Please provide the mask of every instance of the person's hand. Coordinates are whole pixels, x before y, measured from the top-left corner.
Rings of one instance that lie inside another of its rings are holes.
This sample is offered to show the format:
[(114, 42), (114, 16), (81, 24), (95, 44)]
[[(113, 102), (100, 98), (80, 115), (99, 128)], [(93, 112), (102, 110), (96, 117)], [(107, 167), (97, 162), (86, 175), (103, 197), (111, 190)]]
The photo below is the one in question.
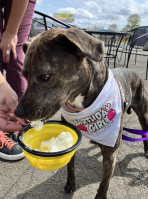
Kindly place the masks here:
[(15, 92), (10, 86), (7, 82), (6, 80), (5, 83), (4, 81), (1, 85), (0, 83), (0, 105), (6, 105), (10, 108), (13, 113), (18, 103), (18, 98), (16, 93)]
[(3, 132), (20, 131), (22, 128), (22, 124), (18, 122), (15, 116), (11, 111), (10, 108), (5, 105), (0, 105), (0, 130), (5, 131)]
[(15, 118), (14, 111), (18, 103), (18, 98), (15, 92), (14, 91), (6, 81), (1, 84), (0, 85), (0, 130), (7, 131), (18, 131), (22, 129), (23, 120), (22, 122), (21, 118), (19, 121), (16, 117)]
[(17, 59), (16, 46), (18, 39), (17, 35), (16, 34), (12, 34), (5, 31), (2, 35), (1, 39), (0, 48), (2, 52), (3, 62), (7, 64), (10, 62), (10, 51), (12, 51), (14, 61), (15, 60)]

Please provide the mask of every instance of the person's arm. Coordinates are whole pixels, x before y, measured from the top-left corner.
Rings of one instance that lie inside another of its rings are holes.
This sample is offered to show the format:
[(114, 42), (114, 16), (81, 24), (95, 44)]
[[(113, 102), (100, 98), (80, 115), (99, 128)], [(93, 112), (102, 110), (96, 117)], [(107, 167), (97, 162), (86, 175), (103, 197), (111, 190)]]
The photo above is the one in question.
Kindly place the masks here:
[(28, 1), (29, 0), (13, 0), (12, 3), (11, 11), (9, 17), (7, 25), (5, 32), (6, 32), (12, 35), (16, 35), (18, 31), (20, 25), (25, 12), (27, 7)]
[(5, 30), (3, 34), (2, 35), (0, 46), (1, 51), (2, 49), (2, 54), (4, 63), (9, 63), (10, 59), (10, 54), (7, 54), (6, 51), (8, 50), (12, 51), (14, 60), (16, 60), (17, 56), (16, 52), (17, 36), (18, 30), (25, 12), (27, 7), (28, 3), (29, 0), (13, 0), (12, 3), (10, 14), (9, 16), (7, 25)]
[[(20, 119), (18, 123), (18, 118), (15, 117), (14, 112), (15, 109), (18, 103), (18, 98), (15, 92), (14, 91), (7, 82), (4, 77), (0, 71), (0, 130), (7, 131), (17, 131), (21, 129), (22, 129), (23, 120)], [(22, 123), (19, 123), (20, 122)]]
[(6, 80), (0, 71), (0, 85), (5, 82), (6, 82)]
[(1, 73), (0, 71), (0, 105), (6, 105), (10, 108), (13, 113), (18, 103), (18, 98), (16, 93), (15, 92), (10, 86), (4, 77)]

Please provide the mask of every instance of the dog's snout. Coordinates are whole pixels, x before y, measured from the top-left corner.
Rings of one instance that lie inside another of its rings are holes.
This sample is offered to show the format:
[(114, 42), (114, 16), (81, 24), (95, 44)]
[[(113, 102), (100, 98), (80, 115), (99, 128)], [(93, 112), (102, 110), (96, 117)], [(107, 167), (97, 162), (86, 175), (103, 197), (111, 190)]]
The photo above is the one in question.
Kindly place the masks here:
[(24, 118), (25, 118), (25, 112), (23, 106), (22, 106), (19, 104), (16, 108), (14, 112), (14, 113), (17, 117)]

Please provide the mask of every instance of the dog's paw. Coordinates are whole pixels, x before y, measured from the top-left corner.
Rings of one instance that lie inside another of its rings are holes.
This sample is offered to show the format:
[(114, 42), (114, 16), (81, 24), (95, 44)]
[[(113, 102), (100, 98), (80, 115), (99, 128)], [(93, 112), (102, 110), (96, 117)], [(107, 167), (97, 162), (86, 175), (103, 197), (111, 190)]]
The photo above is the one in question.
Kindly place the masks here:
[(73, 193), (71, 192), (75, 191), (75, 184), (72, 184), (67, 182), (64, 188), (65, 193)]

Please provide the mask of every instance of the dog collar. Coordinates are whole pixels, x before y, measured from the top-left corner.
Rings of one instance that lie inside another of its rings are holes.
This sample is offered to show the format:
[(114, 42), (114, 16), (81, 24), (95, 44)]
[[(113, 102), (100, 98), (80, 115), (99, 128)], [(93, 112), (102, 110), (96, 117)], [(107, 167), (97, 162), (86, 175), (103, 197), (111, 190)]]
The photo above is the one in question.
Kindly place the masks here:
[(67, 103), (63, 106), (67, 112), (74, 113), (78, 113), (85, 110), (85, 108), (83, 109), (73, 107), (68, 103)]

